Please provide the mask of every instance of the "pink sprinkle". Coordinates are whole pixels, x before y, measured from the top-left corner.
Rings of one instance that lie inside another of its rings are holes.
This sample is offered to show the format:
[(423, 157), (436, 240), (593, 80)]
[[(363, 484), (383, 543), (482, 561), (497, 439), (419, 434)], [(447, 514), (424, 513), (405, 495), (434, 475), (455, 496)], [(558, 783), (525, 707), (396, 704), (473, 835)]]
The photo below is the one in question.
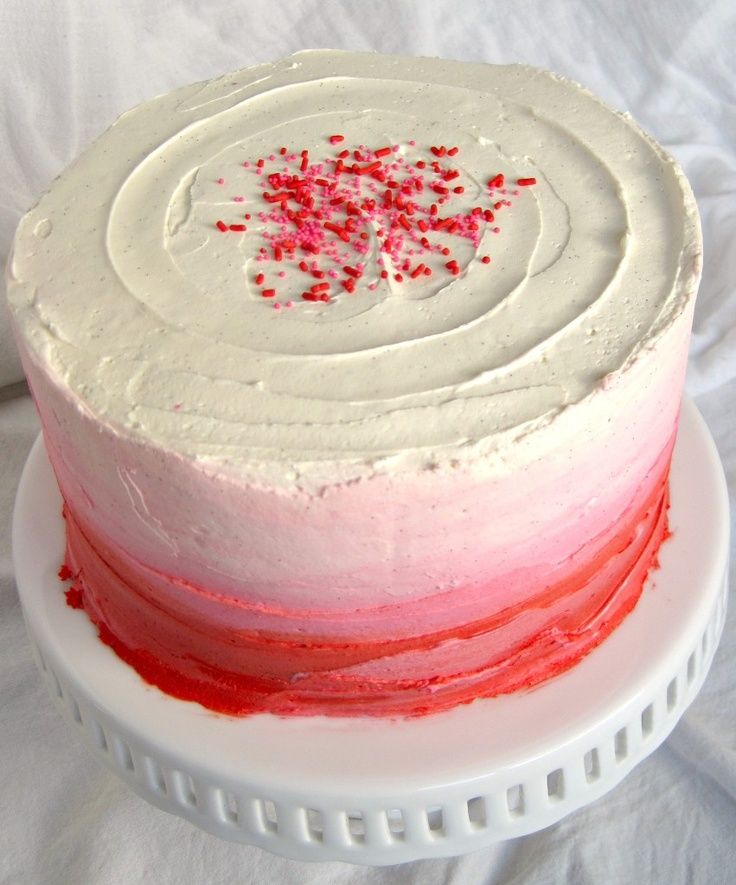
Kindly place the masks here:
[(285, 271), (281, 271), (276, 275), (280, 278), (284, 278), (286, 277), (286, 273)]
[(294, 306), (294, 302), (291, 300), (287, 300), (285, 304), (286, 308), (291, 308)]
[(279, 310), (281, 309), (281, 305), (279, 302), (275, 302), (273, 305), (274, 309), (278, 311)]
[(221, 177), (217, 179), (217, 184), (220, 185), (224, 185), (225, 183), (225, 179)]
[(250, 168), (250, 164), (251, 165), (249, 161), (244, 161), (242, 164), (243, 168)]
[(233, 202), (240, 203), (244, 202), (245, 198), (242, 196), (236, 196), (234, 197), (233, 198)]
[(408, 144), (413, 147), (416, 146), (416, 140), (413, 140), (413, 139), (409, 141)]
[(182, 407), (183, 404), (180, 402), (175, 404), (174, 405), (173, 407), (175, 411), (179, 411)]
[(500, 227), (495, 227), (491, 229), (493, 233), (496, 234), (500, 233)]

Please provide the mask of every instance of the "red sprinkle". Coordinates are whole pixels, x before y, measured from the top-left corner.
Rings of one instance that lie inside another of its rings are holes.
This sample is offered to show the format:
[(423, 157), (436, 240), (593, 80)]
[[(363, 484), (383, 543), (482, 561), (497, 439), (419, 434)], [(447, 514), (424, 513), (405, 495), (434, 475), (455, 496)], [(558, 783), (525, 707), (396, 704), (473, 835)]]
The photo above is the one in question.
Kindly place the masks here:
[(216, 226), (221, 232), (225, 232), (228, 230), (228, 226), (221, 220), (216, 221)]
[(491, 258), (488, 256), (483, 256), (481, 259), (482, 263), (487, 265), (488, 264), (491, 262)]
[(392, 148), (388, 146), (377, 149), (374, 153), (377, 158), (378, 158), (390, 155), (392, 152)]
[(342, 135), (336, 134), (329, 137), (330, 143), (334, 145), (340, 143), (344, 141), (344, 136)]
[(261, 293), (262, 297), (266, 298), (270, 298), (274, 297), (276, 293), (275, 289), (269, 288), (271, 289), (264, 289)]
[(265, 277), (263, 273), (258, 273), (255, 279), (256, 286), (257, 285), (261, 285), (264, 281)]
[(367, 165), (362, 167), (356, 166), (352, 167), (354, 172), (359, 175), (364, 175), (373, 173), (382, 168), (381, 160), (377, 160)]
[(229, 227), (230, 231), (241, 232), (248, 230), (245, 224), (231, 224)]
[(531, 186), (536, 184), (537, 182), (536, 178), (532, 177), (527, 178), (519, 178), (516, 183), (520, 186)]

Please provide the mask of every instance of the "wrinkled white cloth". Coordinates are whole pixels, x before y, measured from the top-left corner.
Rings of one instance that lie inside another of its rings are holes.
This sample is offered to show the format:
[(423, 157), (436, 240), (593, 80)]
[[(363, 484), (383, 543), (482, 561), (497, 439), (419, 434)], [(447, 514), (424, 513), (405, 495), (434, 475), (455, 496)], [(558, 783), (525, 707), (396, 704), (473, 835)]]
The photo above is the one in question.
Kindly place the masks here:
[[(733, 495), (736, 485), (736, 168), (736, 11), (731, 0), (645, 0), (610, 3), (416, 0), (246, 2), (179, 0), (75, 0), (2, 0), (0, 12), (0, 260), (5, 261), (18, 219), (59, 171), (124, 109), (176, 86), (311, 47), (362, 49), (495, 62), (519, 61), (555, 70), (581, 81), (614, 106), (628, 111), (681, 161), (693, 185), (702, 212), (706, 252), (704, 278), (697, 307), (687, 385), (715, 435)], [(736, 623), (729, 613), (722, 643), (704, 689), (666, 743), (607, 796), (543, 832), (451, 860), (420, 861), (398, 867), (371, 869), (336, 863), (304, 864), (276, 857), (258, 849), (224, 842), (149, 806), (91, 757), (53, 708), (33, 664), (13, 581), (10, 547), (11, 510), (21, 468), (39, 427), (29, 397), (12, 384), (22, 377), (4, 313), (0, 312), (0, 474), (0, 883), (94, 885), (236, 883), (540, 883), (659, 883), (695, 885), (736, 881)]]

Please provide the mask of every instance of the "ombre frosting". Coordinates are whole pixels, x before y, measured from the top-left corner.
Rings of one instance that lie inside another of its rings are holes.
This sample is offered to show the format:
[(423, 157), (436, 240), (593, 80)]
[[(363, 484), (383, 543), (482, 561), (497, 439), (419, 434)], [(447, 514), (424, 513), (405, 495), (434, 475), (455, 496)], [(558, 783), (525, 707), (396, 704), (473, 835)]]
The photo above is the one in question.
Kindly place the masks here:
[(689, 186), (674, 161), (633, 123), (569, 80), (530, 68), (318, 51), (245, 70), (155, 99), (126, 114), (56, 181), (21, 223), (8, 269), (11, 316), (66, 508), (69, 570), (80, 601), (106, 641), (144, 677), (170, 693), (227, 713), (414, 715), (534, 685), (568, 668), (605, 638), (635, 604), (666, 532), (667, 481), (701, 260), (699, 221)]

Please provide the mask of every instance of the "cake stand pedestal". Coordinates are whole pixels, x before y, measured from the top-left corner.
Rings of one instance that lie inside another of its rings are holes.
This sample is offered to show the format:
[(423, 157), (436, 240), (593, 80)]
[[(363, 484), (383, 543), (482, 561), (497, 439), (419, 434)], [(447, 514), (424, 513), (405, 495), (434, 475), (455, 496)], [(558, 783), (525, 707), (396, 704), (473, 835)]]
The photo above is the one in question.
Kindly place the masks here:
[(39, 665), (57, 706), (95, 754), (149, 802), (223, 838), (248, 843), (297, 860), (336, 860), (375, 865), (460, 854), (544, 828), (607, 792), (666, 738), (703, 683), (720, 637), (725, 616), (728, 539), (728, 502), (721, 465), (709, 433), (694, 406), (685, 400), (672, 469), (671, 538), (661, 549), (661, 568), (651, 575), (637, 608), (605, 642), (568, 673), (532, 691), (480, 701), (417, 720), (282, 718), (264, 714), (238, 719), (213, 714), (199, 705), (174, 699), (147, 685), (100, 640), (85, 614), (67, 606), (56, 574), (63, 556), (64, 534), (60, 497), (40, 437), (31, 452), (20, 484), (14, 517), (13, 544), (18, 589)]

